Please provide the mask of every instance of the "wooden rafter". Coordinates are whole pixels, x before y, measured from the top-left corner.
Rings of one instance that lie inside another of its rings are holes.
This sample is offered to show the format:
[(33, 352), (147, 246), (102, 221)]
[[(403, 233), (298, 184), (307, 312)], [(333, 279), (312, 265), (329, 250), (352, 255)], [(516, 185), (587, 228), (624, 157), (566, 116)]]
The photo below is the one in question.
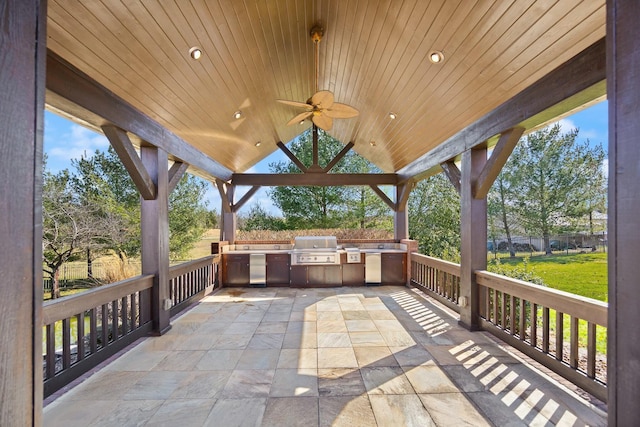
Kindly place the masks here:
[(341, 151), (341, 152), (336, 155), (333, 160), (327, 164), (323, 170), (324, 173), (327, 173), (349, 152), (354, 145), (354, 143), (353, 142), (349, 142)]
[(458, 193), (459, 195), (461, 191), (461, 172), (453, 160), (448, 160), (440, 165), (443, 171)]
[(256, 185), (247, 191), (239, 201), (233, 204), (231, 208), (232, 212), (236, 212), (241, 208), (260, 188), (261, 187)]
[(473, 197), (477, 199), (481, 199), (486, 197), (491, 186), (499, 174), (522, 135), (524, 131), (524, 127), (517, 127), (502, 133), (490, 157), (484, 166), (473, 187)]
[(144, 200), (153, 200), (156, 196), (156, 187), (153, 181), (125, 131), (112, 125), (106, 125), (101, 128), (128, 172), (141, 195)]
[(392, 210), (396, 211), (396, 205), (380, 188), (376, 185), (370, 185), (370, 188), (379, 196), (381, 200), (387, 204)]
[(169, 184), (169, 193), (171, 193), (175, 188), (188, 168), (188, 164), (180, 162), (175, 162), (171, 167), (168, 172)]
[(285, 154), (301, 171), (301, 172), (306, 173), (308, 169), (282, 142), (278, 142), (277, 145)]

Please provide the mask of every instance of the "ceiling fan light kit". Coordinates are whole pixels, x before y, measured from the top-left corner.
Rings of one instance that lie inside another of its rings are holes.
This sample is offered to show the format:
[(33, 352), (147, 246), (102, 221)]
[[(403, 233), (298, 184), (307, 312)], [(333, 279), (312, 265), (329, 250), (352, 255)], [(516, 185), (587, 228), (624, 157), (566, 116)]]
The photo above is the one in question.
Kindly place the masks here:
[(340, 119), (356, 117), (359, 113), (357, 109), (345, 104), (334, 102), (334, 94), (328, 90), (318, 91), (319, 57), (319, 44), (323, 37), (324, 33), (324, 29), (316, 24), (309, 33), (314, 44), (315, 68), (315, 87), (316, 93), (304, 103), (296, 101), (277, 99), (278, 102), (304, 110), (292, 118), (286, 125), (301, 124), (306, 120), (310, 118), (313, 124), (319, 128), (328, 131), (332, 129), (333, 123), (333, 119)]

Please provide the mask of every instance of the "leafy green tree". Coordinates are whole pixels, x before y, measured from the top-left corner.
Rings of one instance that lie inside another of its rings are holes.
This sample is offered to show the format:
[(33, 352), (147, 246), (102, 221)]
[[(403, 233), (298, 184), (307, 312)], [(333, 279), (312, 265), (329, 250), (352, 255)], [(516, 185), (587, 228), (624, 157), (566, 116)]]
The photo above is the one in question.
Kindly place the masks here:
[(169, 226), (170, 234), (169, 243), (170, 257), (173, 259), (183, 259), (187, 258), (188, 253), (201, 238), (206, 228), (208, 211), (206, 205), (203, 201), (207, 188), (207, 184), (202, 180), (190, 174), (185, 174), (174, 189), (169, 196)]
[[(291, 186), (289, 187), (276, 187), (270, 191), (270, 196), (278, 208), (283, 212), (287, 228), (292, 229), (327, 228), (366, 228), (383, 226), (388, 227), (392, 223), (388, 208), (370, 188), (344, 187), (311, 187)], [(334, 167), (330, 173), (355, 173), (378, 172), (371, 164), (354, 152), (348, 152)], [(333, 138), (323, 131), (319, 129), (318, 154), (318, 161), (321, 166), (328, 164), (344, 147), (341, 142)], [(312, 147), (312, 133), (310, 129), (290, 144), (289, 150), (307, 167), (312, 165), (313, 152)], [(272, 173), (301, 173), (294, 163), (288, 161), (269, 164)]]
[(460, 197), (444, 174), (438, 174), (420, 182), (412, 191), (408, 201), (409, 217), (409, 233), (411, 238), (418, 241), (420, 253), (453, 261), (459, 260), (460, 248)]
[(243, 221), (243, 230), (251, 231), (254, 230), (281, 230), (285, 229), (285, 224), (283, 219), (271, 215), (258, 203), (253, 203), (248, 214)]
[(83, 249), (95, 238), (99, 238), (99, 230), (95, 226), (93, 219), (93, 207), (85, 205), (75, 197), (70, 184), (70, 175), (68, 170), (64, 170), (55, 175), (45, 170), (43, 177), (43, 190), (42, 194), (43, 212), (43, 251), (44, 271), (48, 273), (52, 279), (51, 299), (60, 297), (59, 274), (60, 269), (64, 263), (78, 259), (83, 253)]
[[(588, 202), (594, 198), (587, 196), (595, 175), (601, 174), (601, 167), (604, 157), (604, 152), (601, 146), (590, 148), (587, 142), (579, 143), (576, 140), (578, 133), (577, 128), (562, 135), (558, 124), (530, 134), (518, 144), (510, 159), (509, 169), (513, 171), (511, 184), (513, 188), (512, 195), (517, 214), (526, 230), (531, 233), (538, 233), (543, 236), (546, 254), (551, 254), (550, 237), (553, 232), (565, 228), (576, 218), (586, 215), (594, 205)], [(596, 177), (595, 181), (601, 180)]]
[[(73, 163), (77, 173), (73, 176), (74, 190), (87, 202), (99, 207), (96, 221), (103, 221), (110, 225), (105, 227), (109, 232), (100, 251), (114, 251), (124, 265), (128, 259), (140, 255), (140, 196), (132, 180), (111, 146), (106, 152), (97, 151), (91, 158), (83, 158)], [(169, 197), (169, 205), (170, 255), (172, 259), (183, 258), (200, 238), (206, 226), (209, 213), (203, 200), (207, 184), (201, 179), (185, 174)]]

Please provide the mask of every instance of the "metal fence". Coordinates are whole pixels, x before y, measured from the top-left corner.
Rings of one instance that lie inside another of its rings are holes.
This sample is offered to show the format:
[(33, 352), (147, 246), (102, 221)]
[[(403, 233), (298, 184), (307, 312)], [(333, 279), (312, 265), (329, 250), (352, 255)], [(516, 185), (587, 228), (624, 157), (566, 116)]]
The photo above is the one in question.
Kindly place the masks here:
[[(87, 281), (91, 279), (103, 279), (107, 277), (110, 269), (116, 268), (113, 263), (93, 262), (90, 270), (87, 262), (75, 262), (62, 265), (59, 271), (59, 277), (60, 289), (65, 289), (74, 286), (75, 282), (80, 281)], [(43, 289), (45, 292), (51, 290), (53, 279), (46, 271), (43, 275)], [(136, 274), (140, 274), (141, 268), (139, 262), (129, 262), (127, 266), (131, 266)]]
[[(557, 234), (550, 236), (549, 243), (552, 252), (557, 253), (562, 253), (607, 252), (607, 232), (593, 233), (595, 234), (579, 233), (573, 233)], [(545, 246), (543, 236), (512, 236), (511, 239), (515, 252), (520, 254), (532, 256), (541, 255), (545, 255)], [(500, 237), (490, 238), (487, 242), (487, 251), (497, 256), (502, 253), (509, 253), (509, 246), (506, 236), (498, 236)]]

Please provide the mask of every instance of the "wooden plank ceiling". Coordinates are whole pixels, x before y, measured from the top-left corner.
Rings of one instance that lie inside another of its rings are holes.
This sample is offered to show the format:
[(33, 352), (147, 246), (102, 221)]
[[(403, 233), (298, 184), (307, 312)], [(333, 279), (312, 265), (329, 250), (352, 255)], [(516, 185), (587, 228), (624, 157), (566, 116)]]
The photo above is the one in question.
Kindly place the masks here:
[[(396, 172), (522, 90), (605, 35), (605, 0), (459, 0), (48, 0), (48, 48), (233, 172), (243, 172), (277, 149), (277, 141), (288, 142), (311, 125), (307, 120), (304, 125), (285, 125), (299, 111), (275, 99), (305, 101), (313, 94), (314, 58), (309, 29), (319, 22), (326, 31), (320, 46), (319, 88), (334, 92), (336, 101), (352, 105), (361, 112), (357, 118), (336, 120), (331, 134), (345, 143), (354, 141), (354, 149), (386, 172)], [(432, 65), (427, 55), (435, 49), (444, 53), (444, 62)], [(196, 45), (205, 54), (198, 62), (189, 57), (189, 50)], [(239, 120), (232, 116), (239, 109), (243, 114)], [(389, 112), (397, 113), (396, 120), (389, 119)]]

